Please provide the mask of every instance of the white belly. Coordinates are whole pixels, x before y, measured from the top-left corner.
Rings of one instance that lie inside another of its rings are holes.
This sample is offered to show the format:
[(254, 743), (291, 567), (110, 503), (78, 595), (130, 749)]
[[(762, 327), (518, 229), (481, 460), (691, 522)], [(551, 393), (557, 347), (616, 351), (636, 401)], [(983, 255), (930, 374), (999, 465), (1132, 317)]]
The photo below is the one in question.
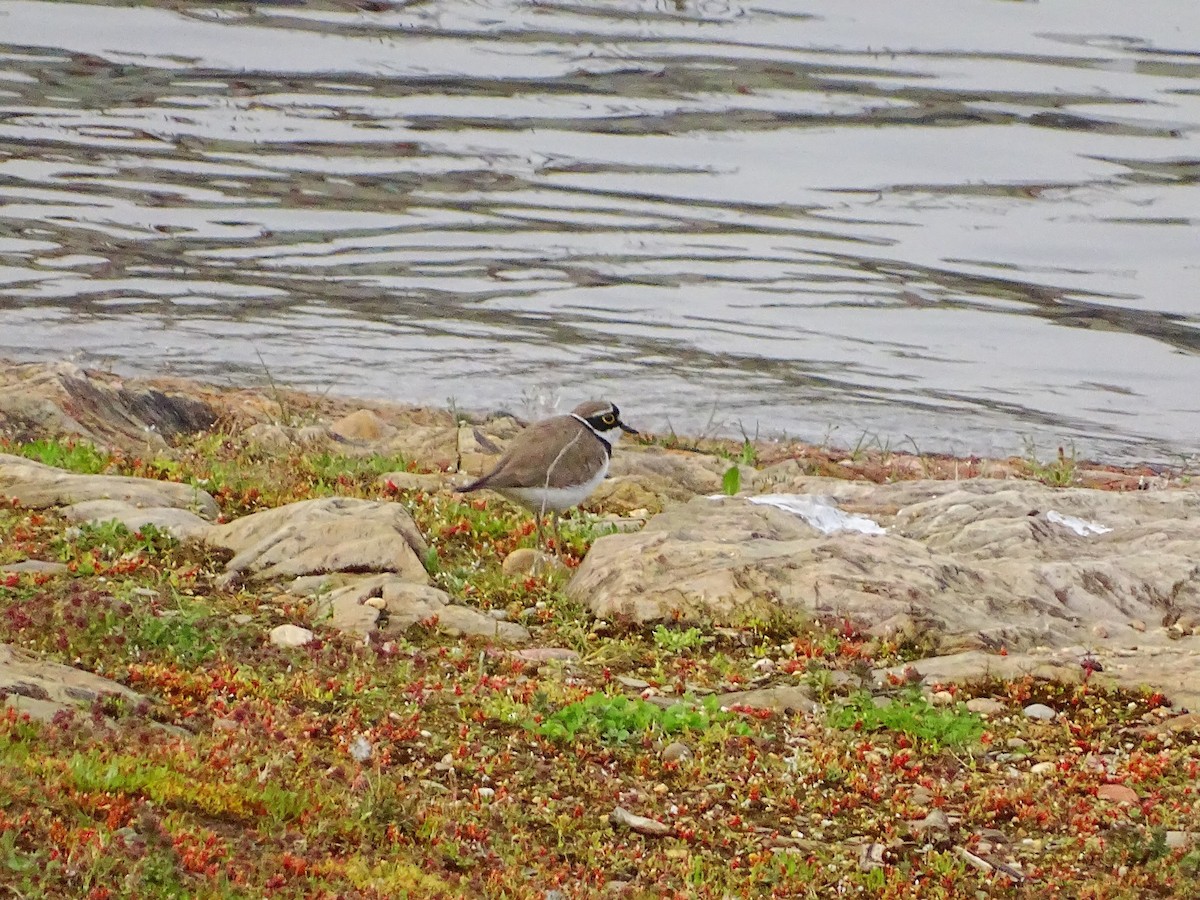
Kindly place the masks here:
[(573, 487), (509, 487), (495, 490), (504, 496), (527, 507), (537, 514), (554, 511), (560, 512), (573, 507), (584, 501), (599, 485), (605, 478), (610, 462), (606, 459), (604, 464), (590, 480)]

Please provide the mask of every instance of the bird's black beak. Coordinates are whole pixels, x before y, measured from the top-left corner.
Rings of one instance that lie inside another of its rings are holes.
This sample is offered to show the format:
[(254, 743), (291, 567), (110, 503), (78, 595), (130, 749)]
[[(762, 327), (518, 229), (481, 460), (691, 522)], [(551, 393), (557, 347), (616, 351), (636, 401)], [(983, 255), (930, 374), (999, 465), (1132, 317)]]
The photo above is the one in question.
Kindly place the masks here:
[(621, 421), (618, 421), (618, 425), (623, 431), (632, 435), (638, 435), (639, 433), (637, 430), (629, 426), (625, 423)]

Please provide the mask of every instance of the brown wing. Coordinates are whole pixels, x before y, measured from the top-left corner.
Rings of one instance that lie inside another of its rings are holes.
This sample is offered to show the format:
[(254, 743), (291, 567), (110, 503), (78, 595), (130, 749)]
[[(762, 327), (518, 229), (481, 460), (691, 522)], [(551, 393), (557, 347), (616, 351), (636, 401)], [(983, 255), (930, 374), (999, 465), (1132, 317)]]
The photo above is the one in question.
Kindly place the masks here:
[[(607, 451), (603, 444), (590, 429), (570, 416), (560, 416), (534, 423), (516, 437), (493, 471), (459, 490), (464, 492), (484, 488), (494, 489), (541, 486), (558, 487), (571, 486), (585, 481), (605, 462)], [(566, 446), (561, 446), (564, 436), (569, 437)]]

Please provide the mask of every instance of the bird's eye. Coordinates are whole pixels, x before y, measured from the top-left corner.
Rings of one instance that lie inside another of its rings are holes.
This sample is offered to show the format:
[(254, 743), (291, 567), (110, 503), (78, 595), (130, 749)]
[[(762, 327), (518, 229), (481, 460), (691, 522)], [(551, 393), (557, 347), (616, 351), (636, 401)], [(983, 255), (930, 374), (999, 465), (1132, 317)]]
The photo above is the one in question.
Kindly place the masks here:
[(605, 425), (610, 426), (615, 424), (617, 418), (612, 414), (610, 413), (603, 416), (601, 421)]

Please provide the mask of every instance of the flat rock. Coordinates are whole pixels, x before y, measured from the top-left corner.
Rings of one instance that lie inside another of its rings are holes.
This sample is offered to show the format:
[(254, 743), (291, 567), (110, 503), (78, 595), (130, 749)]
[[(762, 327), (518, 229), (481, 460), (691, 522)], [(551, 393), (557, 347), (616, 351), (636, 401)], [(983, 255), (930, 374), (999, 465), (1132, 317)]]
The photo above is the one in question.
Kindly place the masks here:
[(97, 698), (111, 694), (119, 695), (134, 703), (147, 699), (140, 694), (116, 682), (79, 669), (46, 660), (6, 644), (0, 644), (0, 703), (17, 708), (35, 718), (49, 720), (60, 710), (90, 706)]
[(59, 469), (22, 457), (0, 454), (0, 496), (16, 499), (23, 507), (39, 509), (68, 506), (98, 500), (116, 501), (130, 508), (190, 510), (207, 520), (215, 519), (219, 514), (219, 507), (207, 492), (188, 485), (143, 478), (103, 475), (83, 475)]
[(809, 714), (817, 710), (818, 706), (809, 689), (803, 686), (787, 685), (775, 687), (726, 693), (718, 696), (718, 701), (722, 707), (741, 706), (762, 709), (767, 709), (782, 713), (798, 712)]
[(449, 415), (443, 412), (436, 417), (430, 416), (417, 421), (411, 417), (400, 423), (395, 435), (381, 444), (378, 452), (402, 456), (407, 460), (417, 462), (423, 466), (446, 470), (458, 465), (461, 459), (457, 444), (459, 430), (451, 421)]
[[(707, 495), (722, 492), (724, 474), (732, 463), (706, 454), (655, 447), (647, 447), (615, 453), (610, 468), (610, 478), (630, 477), (639, 478), (646, 487), (669, 499), (683, 501), (701, 495)], [(749, 488), (757, 474), (751, 467), (742, 467), (742, 487)]]
[(400, 471), (384, 474), (380, 479), (381, 484), (396, 490), (435, 492), (448, 487), (449, 483), (448, 477), (440, 474), (425, 474)]
[(437, 627), (452, 634), (483, 636), (518, 644), (529, 639), (529, 632), (520, 625), (496, 619), (485, 612), (455, 603), (446, 592), (427, 584), (414, 583), (396, 575), (384, 574), (349, 579), (331, 590), (315, 592), (317, 599), (313, 606), (312, 619), (344, 631), (365, 634), (376, 632), (385, 637), (399, 635), (416, 625), (436, 620)]
[(247, 516), (226, 525), (212, 527), (203, 537), (208, 544), (226, 548), (235, 554), (226, 566), (225, 583), (245, 579), (257, 581), (341, 572), (357, 573), (374, 572), (399, 574), (405, 580), (422, 583), (429, 579), (421, 561), (428, 549), (409, 513), (396, 503), (335, 497), (304, 501)]
[(966, 702), (966, 708), (970, 711), (981, 715), (990, 716), (995, 716), (1001, 714), (1007, 710), (1007, 704), (993, 698), (981, 697), (972, 698)]
[(428, 586), (394, 582), (384, 586), (382, 595), (387, 604), (388, 622), (386, 634), (406, 630), (415, 624), (436, 618), (438, 627), (453, 633), (490, 637), (517, 643), (527, 641), (530, 635), (525, 628), (515, 623), (497, 620), (481, 611), (454, 603), (449, 595), (439, 589)]
[[(1098, 645), (1116, 649), (1164, 641), (1157, 624), (1194, 620), (1200, 613), (1200, 567), (1194, 555), (1200, 540), (1200, 490), (1117, 493), (1084, 489), (1057, 490), (1035, 482), (986, 479), (956, 482), (919, 481), (882, 484), (796, 477), (785, 486), (830, 499), (841, 511), (868, 518), (886, 529), (886, 534), (823, 533), (785, 510), (732, 498), (698, 498), (653, 517), (641, 532), (600, 537), (574, 576), (567, 591), (599, 617), (647, 622), (679, 619), (732, 625), (785, 610), (821, 617), (848, 618), (865, 629), (888, 619), (912, 624), (907, 629), (930, 639), (940, 656), (970, 649), (1021, 651), (1040, 646)], [(1200, 652), (1200, 642), (1180, 629), (1177, 656)], [(1137, 618), (1152, 624), (1143, 636), (1125, 624)], [(1104, 624), (1109, 639), (1097, 637), (1096, 624)]]
[[(700, 495), (719, 493), (723, 490), (723, 478), (731, 463), (705, 454), (654, 447), (625, 449), (614, 454), (608, 479), (600, 485), (590, 498), (587, 505), (622, 514), (657, 512), (676, 502), (685, 501)], [(742, 489), (748, 488), (755, 482), (758, 473), (749, 466), (740, 466)]]
[(524, 627), (516, 623), (497, 620), (472, 608), (450, 602), (437, 613), (437, 628), (452, 634), (487, 637), (510, 643), (520, 643), (529, 639), (529, 633)]
[(30, 559), (18, 562), (0, 564), (0, 573), (27, 573), (57, 575), (69, 572), (69, 567), (61, 562)]
[[(1112, 641), (1108, 647), (1095, 645), (1091, 655), (1104, 669), (1091, 675), (1092, 681), (1105, 686), (1136, 690), (1148, 688), (1162, 691), (1175, 705), (1192, 709), (1200, 708), (1200, 650), (1193, 640), (1171, 640), (1163, 635), (1157, 643), (1148, 641), (1146, 635), (1138, 635), (1137, 648), (1129, 648)], [(927, 684), (942, 684), (990, 678), (1011, 679), (1031, 675), (1038, 679), (1068, 684), (1080, 684), (1086, 672), (1075, 658), (1056, 656), (1050, 648), (1036, 648), (1025, 652), (1008, 652), (1003, 655), (985, 651), (969, 651), (924, 659), (876, 670), (873, 677), (884, 683), (889, 677), (904, 677), (906, 670), (916, 670), (917, 679)]]
[[(1029, 482), (982, 480), (963, 482), (908, 482), (892, 485), (805, 478), (792, 483), (831, 498), (845, 511), (870, 517), (888, 529), (886, 535), (822, 534), (784, 511), (731, 500), (698, 499), (654, 518), (640, 534), (607, 536), (596, 542), (568, 589), (601, 617), (627, 616), (642, 622), (674, 617), (728, 619), (767, 614), (781, 607), (819, 615), (847, 616), (866, 627), (889, 620), (907, 622), (940, 649), (936, 674), (952, 681), (945, 662), (970, 647), (1008, 650), (1008, 658), (987, 654), (986, 669), (1024, 673), (1035, 667), (1063, 680), (1080, 680), (1079, 660), (1016, 651), (1087, 644), (1105, 669), (1095, 677), (1119, 685), (1160, 687), (1177, 702), (1195, 704), (1200, 691), (1200, 644), (1183, 632), (1173, 636), (1153, 627), (1141, 635), (1126, 625), (1131, 620), (1192, 622), (1200, 606), (1193, 548), (1200, 535), (1200, 492), (1183, 490), (1118, 494), (1078, 489), (1064, 491)], [(1069, 524), (1074, 520), (1113, 530), (1080, 534)]]
[(135, 532), (148, 525), (169, 533), (180, 541), (205, 534), (211, 526), (209, 522), (188, 510), (169, 507), (136, 507), (119, 500), (91, 500), (64, 507), (61, 512), (69, 521), (96, 524), (112, 521), (118, 521), (131, 531)]

